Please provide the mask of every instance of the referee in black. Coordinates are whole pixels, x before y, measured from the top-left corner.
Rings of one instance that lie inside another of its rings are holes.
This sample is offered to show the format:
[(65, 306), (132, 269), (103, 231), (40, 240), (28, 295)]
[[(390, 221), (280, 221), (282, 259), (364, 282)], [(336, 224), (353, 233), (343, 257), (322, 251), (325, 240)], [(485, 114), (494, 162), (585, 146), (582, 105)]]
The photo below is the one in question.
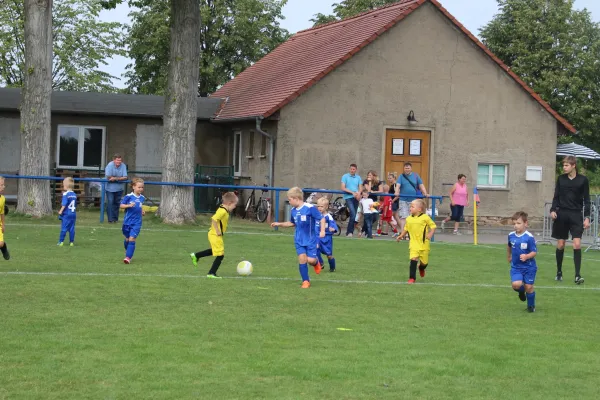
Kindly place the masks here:
[(577, 159), (573, 156), (568, 156), (563, 159), (563, 168), (564, 174), (558, 177), (553, 198), (550, 214), (554, 222), (552, 230), (552, 237), (557, 239), (556, 259), (557, 265), (557, 272), (555, 280), (562, 281), (562, 266), (565, 244), (570, 232), (573, 242), (573, 251), (575, 270), (575, 284), (582, 284), (584, 280), (580, 273), (581, 267), (581, 240), (584, 230), (590, 226), (590, 209), (589, 182), (586, 176), (577, 173)]

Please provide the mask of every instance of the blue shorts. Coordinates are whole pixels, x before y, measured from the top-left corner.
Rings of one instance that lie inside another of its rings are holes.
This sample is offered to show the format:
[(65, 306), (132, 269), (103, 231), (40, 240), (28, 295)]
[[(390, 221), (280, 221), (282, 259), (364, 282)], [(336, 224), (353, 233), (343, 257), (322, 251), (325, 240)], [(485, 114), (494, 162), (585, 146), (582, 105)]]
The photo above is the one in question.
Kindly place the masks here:
[(333, 241), (331, 237), (332, 236), (325, 236), (327, 237), (319, 240), (318, 249), (319, 252), (328, 256), (332, 256), (333, 252)]
[(315, 242), (315, 243), (308, 246), (302, 246), (296, 243), (295, 245), (296, 249), (298, 255), (306, 254), (308, 258), (316, 258), (317, 256), (317, 242)]
[(527, 269), (520, 268), (516, 268), (512, 267), (510, 271), (511, 282), (519, 281), (523, 281), (525, 284), (532, 285), (534, 284), (537, 271), (537, 267), (535, 268), (525, 268)]
[(122, 227), (122, 231), (123, 235), (127, 238), (131, 237), (136, 238), (139, 236), (141, 230), (141, 226), (137, 225), (123, 225)]

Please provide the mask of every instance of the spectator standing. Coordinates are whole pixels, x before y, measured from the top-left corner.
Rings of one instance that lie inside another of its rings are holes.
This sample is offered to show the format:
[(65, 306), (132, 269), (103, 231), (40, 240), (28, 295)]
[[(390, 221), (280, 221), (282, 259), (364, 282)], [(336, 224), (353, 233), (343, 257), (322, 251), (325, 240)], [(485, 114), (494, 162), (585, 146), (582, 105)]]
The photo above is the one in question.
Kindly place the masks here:
[(120, 204), (123, 193), (123, 184), (128, 178), (127, 167), (122, 161), (122, 156), (118, 153), (113, 156), (113, 161), (109, 162), (105, 169), (105, 178), (109, 181), (106, 185), (105, 189), (108, 203), (107, 208), (108, 223), (115, 223), (118, 221)]
[(458, 229), (464, 213), (464, 208), (469, 205), (468, 189), (466, 183), (466, 176), (463, 174), (459, 174), (457, 182), (452, 187), (449, 193), (450, 194), (451, 208), (451, 215), (442, 221), (442, 231), (445, 227), (445, 223), (451, 220), (454, 221), (454, 227), (453, 234), (459, 235)]
[(360, 197), (362, 179), (357, 173), (357, 165), (353, 163), (350, 165), (349, 172), (343, 175), (341, 181), (341, 190), (346, 193), (343, 195), (349, 212), (348, 225), (346, 231), (346, 236), (351, 237), (353, 236), (355, 224), (354, 223)]
[(406, 223), (406, 219), (410, 214), (410, 205), (411, 201), (422, 196), (425, 197), (429, 197), (425, 187), (421, 178), (417, 173), (412, 172), (412, 165), (409, 161), (404, 164), (404, 173), (399, 176), (397, 180), (397, 184), (395, 193), (396, 197), (399, 197), (399, 207), (398, 214), (400, 218), (400, 231), (404, 231), (404, 227)]

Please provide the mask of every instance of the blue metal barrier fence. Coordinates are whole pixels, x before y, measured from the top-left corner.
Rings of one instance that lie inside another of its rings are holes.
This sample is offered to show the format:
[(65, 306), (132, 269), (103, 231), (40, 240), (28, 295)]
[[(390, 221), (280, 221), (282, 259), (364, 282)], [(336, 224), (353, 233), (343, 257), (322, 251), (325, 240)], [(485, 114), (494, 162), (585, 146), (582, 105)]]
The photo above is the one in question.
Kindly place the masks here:
[[(289, 188), (277, 187), (251, 186), (222, 185), (216, 184), (201, 184), (173, 182), (158, 182), (146, 181), (144, 185), (157, 185), (170, 186), (216, 188), (242, 190), (262, 190), (273, 191), (275, 194), (274, 204), (272, 209), (274, 222), (279, 222), (279, 215), (280, 193), (289, 190)], [(105, 199), (105, 184), (110, 182), (106, 179), (92, 178), (73, 178), (74, 181), (87, 182), (96, 182), (101, 183), (100, 218), (99, 222), (104, 223)], [(17, 175), (0, 175), (7, 179), (23, 179), (46, 180), (50, 181), (63, 180), (64, 177), (30, 176)], [(340, 190), (333, 190), (305, 188), (302, 192), (311, 192), (339, 194), (348, 194)], [(437, 200), (442, 205), (443, 196), (429, 196), (427, 198), (433, 200), (431, 207), (432, 219), (435, 218), (436, 206)], [(417, 198), (425, 198), (424, 196), (399, 196), (405, 200), (409, 200)], [(392, 194), (377, 194), (380, 196), (395, 196)], [(121, 183), (129, 183), (132, 181), (128, 180)]]

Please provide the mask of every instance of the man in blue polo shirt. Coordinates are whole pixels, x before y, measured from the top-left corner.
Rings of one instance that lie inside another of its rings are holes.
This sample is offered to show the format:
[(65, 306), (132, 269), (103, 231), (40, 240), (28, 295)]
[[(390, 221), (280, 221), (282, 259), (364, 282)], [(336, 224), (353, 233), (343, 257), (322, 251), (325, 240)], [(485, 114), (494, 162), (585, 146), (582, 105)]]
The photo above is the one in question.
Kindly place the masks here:
[(357, 173), (357, 164), (350, 164), (349, 173), (344, 174), (341, 180), (341, 190), (346, 193), (343, 195), (349, 212), (348, 226), (346, 232), (346, 237), (352, 237), (354, 230), (354, 222), (358, 205), (362, 183), (362, 179)]
[(123, 184), (127, 179), (127, 166), (122, 162), (122, 158), (120, 154), (115, 154), (112, 161), (105, 167), (105, 178), (110, 181), (106, 185), (105, 189), (108, 203), (107, 207), (108, 223), (116, 223), (118, 220), (120, 203), (122, 198), (124, 185)]
[(428, 197), (426, 189), (420, 176), (412, 171), (412, 165), (409, 161), (404, 164), (404, 173), (398, 177), (397, 182), (395, 196), (400, 197), (398, 214), (400, 218), (400, 224), (399, 231), (402, 232), (406, 223), (406, 219), (410, 214), (409, 205), (415, 198)]

